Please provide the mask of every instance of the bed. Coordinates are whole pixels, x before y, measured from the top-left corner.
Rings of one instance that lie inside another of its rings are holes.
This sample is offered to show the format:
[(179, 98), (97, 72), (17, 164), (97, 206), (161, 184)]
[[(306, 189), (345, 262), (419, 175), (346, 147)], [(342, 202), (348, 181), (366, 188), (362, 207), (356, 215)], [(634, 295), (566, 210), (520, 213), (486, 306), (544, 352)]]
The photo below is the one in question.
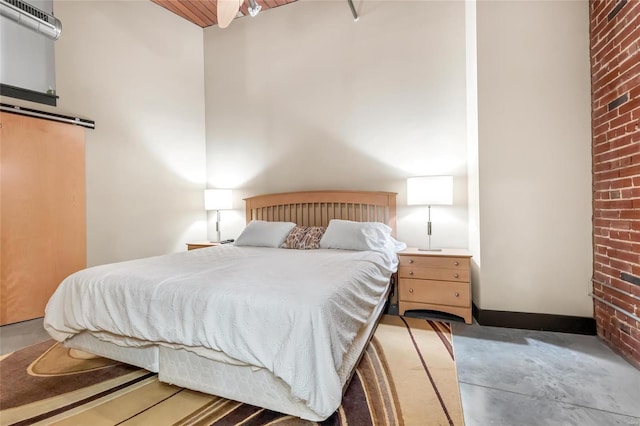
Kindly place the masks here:
[[(62, 282), (46, 306), (45, 327), (51, 336), (71, 348), (128, 363), (157, 373), (160, 381), (270, 409), (314, 421), (324, 420), (338, 408), (344, 391), (385, 307), (390, 287), (389, 282), (397, 267), (396, 252), (404, 247), (391, 236), (395, 233), (395, 193), (382, 192), (340, 191), (312, 191), (264, 195), (245, 199), (247, 226), (235, 243), (185, 252), (89, 268), (72, 275)], [(314, 250), (283, 249), (297, 232), (306, 232), (322, 226), (321, 248)], [(283, 235), (287, 236), (274, 246), (260, 245), (261, 237), (273, 242)], [(351, 247), (359, 237), (364, 247)]]

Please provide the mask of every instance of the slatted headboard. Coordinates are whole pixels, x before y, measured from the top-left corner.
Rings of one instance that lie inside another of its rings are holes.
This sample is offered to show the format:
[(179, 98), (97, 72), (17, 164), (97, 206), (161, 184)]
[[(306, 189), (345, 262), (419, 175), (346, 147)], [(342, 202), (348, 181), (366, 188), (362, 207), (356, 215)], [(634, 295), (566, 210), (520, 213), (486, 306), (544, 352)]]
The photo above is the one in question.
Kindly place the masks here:
[(386, 192), (327, 190), (323, 191), (311, 191), (270, 194), (245, 198), (247, 223), (252, 220), (279, 221), (290, 221), (302, 226), (327, 226), (331, 219), (342, 219), (362, 222), (369, 221), (382, 222), (390, 226), (394, 236), (396, 232), (396, 193)]

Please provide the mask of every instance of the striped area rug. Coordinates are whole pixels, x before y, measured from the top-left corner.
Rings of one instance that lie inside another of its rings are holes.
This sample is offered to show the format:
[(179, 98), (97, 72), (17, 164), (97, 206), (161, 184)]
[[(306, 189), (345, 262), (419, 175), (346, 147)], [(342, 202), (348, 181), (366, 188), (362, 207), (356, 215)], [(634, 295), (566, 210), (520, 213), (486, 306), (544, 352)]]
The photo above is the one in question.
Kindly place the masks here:
[[(87, 359), (61, 345), (48, 341), (4, 356), (0, 362), (0, 425), (48, 424), (69, 425), (231, 425), (259, 426), (264, 425), (297, 426), (318, 424), (275, 412), (159, 382), (156, 375), (128, 365), (102, 358)], [(463, 417), (449, 324), (421, 319), (384, 316), (351, 381), (338, 411), (320, 425), (372, 425), (463, 425)]]

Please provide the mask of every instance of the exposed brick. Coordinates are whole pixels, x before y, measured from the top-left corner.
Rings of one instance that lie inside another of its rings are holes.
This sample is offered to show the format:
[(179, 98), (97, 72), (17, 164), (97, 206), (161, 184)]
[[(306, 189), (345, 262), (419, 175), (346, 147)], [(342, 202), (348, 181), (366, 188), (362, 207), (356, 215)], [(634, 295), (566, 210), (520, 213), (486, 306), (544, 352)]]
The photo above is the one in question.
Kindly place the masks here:
[[(621, 179), (615, 179), (609, 182), (609, 186), (613, 189), (620, 188), (628, 188), (632, 186), (633, 186), (633, 179), (628, 177)], [(616, 173), (620, 173), (619, 171), (615, 170)]]
[[(609, 187), (612, 189), (616, 189), (627, 188), (633, 186), (634, 186), (634, 180), (630, 178), (624, 178), (622, 179), (616, 179), (609, 181)], [(617, 171), (610, 172), (612, 173), (619, 174), (619, 171), (615, 170)]]
[(622, 291), (629, 293), (631, 292), (631, 284), (625, 281), (624, 281), (617, 277), (614, 278), (612, 277), (609, 284), (610, 285)]
[[(623, 114), (613, 119), (609, 122), (609, 127), (612, 129), (627, 125), (628, 123), (632, 121), (632, 117), (630, 112), (625, 113), (627, 114)], [(630, 101), (627, 98), (627, 101), (626, 101), (619, 106), (618, 109), (625, 104)]]
[(618, 259), (630, 262), (631, 263), (636, 263), (636, 264), (640, 263), (640, 255), (631, 252), (625, 251), (617, 251), (615, 257)]
[[(631, 266), (628, 262), (624, 262), (617, 259), (611, 259), (610, 257), (608, 264), (613, 268), (619, 271), (622, 271), (631, 272), (632, 267)], [(621, 284), (623, 281), (619, 280)], [(626, 283), (625, 286), (627, 285)]]
[(622, 231), (610, 231), (608, 232), (610, 239), (629, 241), (634, 241), (633, 235), (637, 234), (635, 233)]
[(596, 209), (594, 215), (600, 218), (616, 219), (621, 218), (621, 212), (619, 211), (606, 210), (600, 209)]
[(611, 283), (610, 282), (611, 277), (609, 277), (598, 271), (597, 270), (594, 274), (594, 281), (601, 283), (607, 284)]
[(633, 44), (634, 44), (640, 34), (639, 30), (631, 24), (627, 24), (627, 25), (621, 28), (617, 34), (613, 37), (611, 41), (616, 48), (615, 50), (619, 52), (618, 57), (626, 59), (629, 55), (624, 55), (625, 51)]
[[(590, 51), (592, 91), (593, 217), (593, 234), (594, 254), (593, 263), (594, 293), (618, 307), (636, 315), (640, 312), (640, 302), (627, 294), (640, 295), (640, 288), (620, 278), (622, 273), (640, 276), (640, 1), (630, 0), (624, 3), (614, 0), (591, 0), (590, 5)], [(598, 336), (635, 365), (640, 366), (640, 322), (598, 301), (593, 302)], [(597, 284), (597, 281), (612, 286), (620, 291)]]
[(597, 116), (594, 113), (594, 119), (592, 123), (595, 127), (597, 127), (605, 123), (607, 123), (620, 116), (619, 109), (609, 110), (608, 106), (600, 108), (601, 111), (604, 111), (604, 113)]
[(638, 7), (640, 3), (636, 0), (630, 0), (628, 3), (626, 8), (622, 10), (620, 14), (616, 18), (621, 21), (623, 20), (628, 25), (637, 22), (636, 17), (639, 12), (640, 14), (640, 8)]
[[(605, 107), (601, 107), (597, 108), (594, 108), (592, 112), (592, 117), (595, 118), (593, 119), (598, 118), (604, 114), (608, 114), (611, 112)], [(596, 95), (594, 92), (593, 96), (598, 97), (601, 95)], [(633, 96), (630, 89), (630, 96), (633, 97)], [(598, 90), (603, 90), (602, 88)]]
[[(605, 34), (609, 32), (614, 28), (616, 24), (615, 20), (602, 19), (594, 26), (593, 31), (600, 34), (604, 33)], [(596, 43), (596, 49), (599, 45), (600, 44)], [(607, 41), (607, 39), (603, 39), (603, 41)], [(608, 13), (612, 10), (610, 10), (606, 12)]]
[[(603, 275), (607, 275), (610, 278), (615, 275), (617, 276), (618, 271), (612, 268), (607, 265), (602, 264), (601, 266), (600, 264), (600, 271)], [(620, 253), (625, 253), (623, 252), (618, 252), (618, 251), (614, 249), (608, 248), (605, 253), (609, 256), (620, 257)]]
[[(598, 172), (600, 173), (594, 173), (595, 177), (602, 180), (612, 180), (620, 178), (619, 177), (619, 171), (616, 170), (612, 171), (608, 170), (610, 171)], [(613, 181), (612, 184), (613, 186)]]
[(633, 208), (633, 204), (632, 200), (599, 200), (594, 203), (595, 208), (600, 209), (612, 210), (629, 209)]
[(631, 122), (627, 124), (624, 128), (626, 133), (629, 133), (634, 132), (639, 129), (640, 129), (640, 122), (634, 118), (632, 118)]
[(607, 13), (603, 13), (606, 5), (606, 1), (591, 1), (590, 4), (591, 22), (598, 22), (608, 15)]
[(639, 341), (640, 341), (640, 328), (632, 327), (630, 336), (635, 339)]
[(610, 188), (610, 182), (608, 181), (603, 181), (595, 178), (595, 176), (594, 175), (594, 180), (593, 187), (594, 191), (608, 191)]
[[(620, 71), (617, 67), (613, 67), (611, 70), (608, 66), (606, 69), (607, 73), (604, 75), (597, 81), (592, 84), (602, 84), (604, 85), (613, 83), (614, 87), (620, 79)], [(608, 105), (617, 98), (620, 96), (615, 90), (610, 90), (612, 91), (607, 91), (600, 97), (596, 101), (598, 106), (603, 106), (608, 108)]]
[(619, 128), (608, 130), (606, 134), (608, 140), (612, 140), (626, 135), (628, 132), (625, 127), (619, 127)]
[[(637, 249), (640, 254), (640, 245), (627, 241), (616, 240), (611, 238), (597, 237), (599, 244), (601, 241), (602, 245), (621, 251), (626, 252), (632, 252)], [(615, 257), (619, 259), (621, 257)]]
[[(625, 104), (621, 105), (618, 109), (618, 113), (622, 115), (624, 115), (633, 111), (639, 108), (640, 108), (640, 97), (630, 97), (630, 98)], [(637, 79), (640, 80), (640, 73)]]
[[(611, 290), (608, 290), (612, 293), (609, 293), (609, 299), (613, 304), (622, 309), (630, 313), (635, 315), (636, 308), (633, 299), (630, 297), (619, 293), (615, 293)], [(626, 331), (629, 332), (631, 331)]]
[[(637, 74), (616, 88), (617, 93), (629, 93), (640, 84), (640, 74)], [(634, 97), (630, 95), (630, 100), (634, 100)], [(634, 56), (633, 60), (637, 60)]]
[(615, 310), (609, 306), (602, 303), (598, 301), (595, 302), (596, 308), (596, 314), (599, 314), (605, 318), (610, 317), (611, 317), (615, 314)]
[(618, 230), (628, 230), (632, 229), (631, 226), (631, 222), (629, 221), (621, 220), (618, 220), (614, 221), (610, 221), (608, 225), (604, 225), (602, 226), (607, 226), (611, 229)]
[[(612, 159), (618, 159), (622, 157), (629, 156), (636, 154), (640, 154), (640, 144), (632, 143), (630, 134), (629, 136), (620, 140), (609, 150), (599, 155), (596, 155), (594, 161), (596, 165), (605, 162), (609, 161)], [(629, 113), (624, 116), (629, 122), (631, 119), (631, 114)]]
[(611, 150), (614, 150), (621, 147), (632, 144), (634, 143), (633, 139), (633, 135), (626, 135), (614, 141), (610, 141), (609, 144)]
[(627, 169), (627, 165), (628, 166), (632, 164), (632, 156), (627, 156), (613, 162), (612, 168), (622, 168)]
[(620, 177), (635, 176), (636, 176), (640, 175), (640, 165), (631, 165), (629, 166), (624, 168), (620, 170), (619, 169), (619, 173)]
[(609, 49), (603, 49), (599, 51), (594, 58), (596, 64), (598, 64), (602, 66), (606, 65), (610, 65), (610, 62), (617, 57), (622, 54), (621, 46), (614, 45)]
[(625, 83), (630, 82), (634, 85), (634, 80), (640, 72), (640, 61), (637, 60), (637, 55), (635, 55), (630, 57), (626, 60), (620, 64), (620, 66), (618, 70), (620, 74), (620, 87)]
[(640, 352), (640, 341), (633, 338), (632, 338), (630, 334), (625, 333), (621, 335), (621, 340), (634, 351), (636, 352)]
[[(632, 232), (630, 233), (629, 234), (629, 240), (632, 241), (636, 242), (640, 242), (640, 232)], [(634, 204), (635, 206), (636, 201), (639, 201), (635, 199)], [(640, 208), (640, 206), (636, 207), (634, 208)]]

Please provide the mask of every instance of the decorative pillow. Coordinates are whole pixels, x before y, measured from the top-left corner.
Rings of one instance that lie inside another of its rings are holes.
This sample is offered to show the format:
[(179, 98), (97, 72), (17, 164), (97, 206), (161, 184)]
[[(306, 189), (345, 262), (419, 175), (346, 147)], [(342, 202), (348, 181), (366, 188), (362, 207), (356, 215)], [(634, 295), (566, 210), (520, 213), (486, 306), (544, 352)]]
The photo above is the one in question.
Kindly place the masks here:
[(323, 227), (305, 227), (297, 226), (291, 230), (281, 247), (289, 249), (320, 249), (320, 240), (327, 228)]
[(320, 249), (320, 241), (327, 229), (326, 227), (309, 227), (307, 233), (305, 234), (300, 246), (297, 248), (304, 249)]
[(320, 242), (320, 248), (335, 249), (356, 250), (361, 251), (368, 250), (381, 251), (385, 250), (391, 236), (391, 228), (383, 223), (375, 222), (357, 222), (333, 219), (330, 223)]
[(296, 226), (290, 231), (285, 240), (281, 246), (281, 248), (292, 249), (297, 249), (302, 242), (305, 236), (308, 231), (308, 227)]
[(252, 220), (238, 237), (234, 244), (237, 246), (247, 246), (270, 247), (276, 248), (280, 247), (289, 233), (296, 225), (291, 222), (271, 222), (256, 220)]

